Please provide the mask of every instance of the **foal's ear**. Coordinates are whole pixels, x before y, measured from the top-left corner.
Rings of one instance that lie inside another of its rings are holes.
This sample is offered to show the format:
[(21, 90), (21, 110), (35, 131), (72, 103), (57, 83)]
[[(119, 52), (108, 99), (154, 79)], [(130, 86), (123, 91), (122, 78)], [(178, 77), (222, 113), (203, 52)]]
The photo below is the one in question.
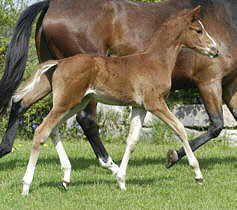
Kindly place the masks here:
[(197, 7), (193, 9), (190, 13), (190, 17), (192, 18), (192, 22), (193, 22), (198, 19), (199, 19), (199, 13), (201, 9), (201, 7), (199, 4)]

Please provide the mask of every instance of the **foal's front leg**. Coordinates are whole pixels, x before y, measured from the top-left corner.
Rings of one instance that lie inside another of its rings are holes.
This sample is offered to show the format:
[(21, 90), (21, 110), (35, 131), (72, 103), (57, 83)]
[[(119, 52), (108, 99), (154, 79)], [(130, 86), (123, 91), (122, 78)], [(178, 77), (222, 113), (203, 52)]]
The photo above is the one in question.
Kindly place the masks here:
[[(217, 137), (223, 128), (224, 124), (223, 118), (222, 103), (222, 85), (220, 80), (214, 80), (216, 81), (209, 84), (203, 83), (205, 84), (199, 83), (198, 85), (199, 91), (202, 97), (207, 112), (210, 120), (210, 125), (208, 131), (194, 139), (189, 142), (192, 151), (194, 151), (212, 139)], [(166, 163), (167, 169), (176, 163), (184, 157), (186, 153), (185, 154), (184, 148), (182, 148), (177, 151), (173, 149), (168, 151)]]
[(127, 139), (127, 144), (125, 152), (121, 163), (120, 168), (117, 174), (117, 178), (119, 186), (122, 190), (126, 190), (125, 183), (126, 171), (129, 159), (131, 154), (135, 149), (137, 143), (139, 139), (139, 137), (142, 127), (146, 113), (146, 111), (142, 109), (132, 108), (132, 113), (130, 126), (129, 133)]
[(154, 104), (154, 100), (152, 104), (149, 103), (145, 104), (147, 109), (149, 110), (163, 121), (177, 134), (181, 141), (188, 159), (189, 163), (189, 164), (193, 169), (195, 174), (195, 178), (198, 183), (202, 185), (203, 179), (203, 178), (202, 174), (200, 170), (198, 161), (195, 156), (189, 144), (185, 130), (183, 125), (168, 108), (163, 98), (161, 98), (155, 103)]

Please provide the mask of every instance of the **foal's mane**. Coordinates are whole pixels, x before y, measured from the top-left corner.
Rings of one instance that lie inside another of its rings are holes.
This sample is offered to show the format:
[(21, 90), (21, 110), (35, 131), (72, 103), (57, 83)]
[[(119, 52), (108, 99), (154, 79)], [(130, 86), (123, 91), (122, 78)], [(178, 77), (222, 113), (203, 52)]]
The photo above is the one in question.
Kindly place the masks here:
[[(190, 21), (191, 18), (193, 18), (191, 14), (191, 10), (185, 9), (184, 9), (175, 16), (173, 16), (163, 23), (159, 30), (155, 32), (152, 38), (150, 48), (149, 46), (147, 50), (152, 50), (153, 44), (155, 41), (156, 43), (157, 39), (160, 44), (160, 46), (161, 48), (161, 45), (167, 43), (168, 40), (175, 38), (175, 34), (177, 38), (180, 36), (180, 32), (187, 27), (187, 24), (191, 22)], [(180, 28), (180, 31), (177, 31), (177, 28)], [(165, 36), (162, 34), (165, 33)]]

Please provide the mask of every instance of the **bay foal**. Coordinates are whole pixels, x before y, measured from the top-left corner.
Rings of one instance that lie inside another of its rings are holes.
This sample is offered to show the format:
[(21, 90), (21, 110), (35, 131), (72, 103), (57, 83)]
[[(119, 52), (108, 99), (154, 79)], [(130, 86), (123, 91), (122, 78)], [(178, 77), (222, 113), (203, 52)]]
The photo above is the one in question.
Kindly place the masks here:
[[(99, 102), (113, 105), (132, 106), (132, 114), (129, 134), (127, 140), (127, 146), (119, 169), (116, 175), (120, 188), (126, 190), (125, 183), (126, 170), (131, 153), (135, 148), (138, 141), (146, 111), (150, 111), (157, 116), (171, 127), (181, 140), (189, 161), (190, 166), (193, 168), (197, 182), (202, 183), (203, 178), (199, 166), (199, 164), (192, 151), (187, 140), (187, 136), (183, 126), (179, 121), (169, 110), (165, 102), (165, 98), (169, 92), (171, 85), (171, 76), (178, 54), (183, 46), (193, 49), (200, 53), (212, 57), (216, 56), (218, 52), (215, 42), (205, 30), (201, 22), (196, 17), (200, 7), (198, 7), (193, 10), (185, 10), (179, 13), (177, 17), (171, 19), (161, 27), (161, 28), (155, 35), (149, 48), (142, 53), (128, 56), (112, 58), (97, 56), (86, 54), (80, 54), (64, 59), (56, 61), (49, 61), (40, 65), (35, 73), (20, 89), (13, 97), (14, 102), (21, 100), (25, 95), (30, 94), (40, 80), (41, 75), (46, 74), (48, 77), (52, 87), (53, 97), (53, 107), (47, 116), (36, 130), (34, 135), (33, 146), (26, 172), (23, 179), (23, 190), (22, 194), (28, 194), (31, 182), (32, 182), (35, 168), (41, 148), (47, 138), (59, 124), (77, 112), (83, 109), (93, 99)], [(70, 181), (70, 167), (68, 170), (64, 170), (64, 176), (63, 181), (65, 188)]]

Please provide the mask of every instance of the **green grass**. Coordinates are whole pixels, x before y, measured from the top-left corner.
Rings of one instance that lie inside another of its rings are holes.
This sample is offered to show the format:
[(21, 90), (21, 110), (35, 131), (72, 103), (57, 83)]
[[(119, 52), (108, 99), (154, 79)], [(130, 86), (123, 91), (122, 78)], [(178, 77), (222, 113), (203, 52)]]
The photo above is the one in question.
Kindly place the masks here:
[[(72, 169), (71, 182), (69, 191), (64, 191), (60, 182), (62, 175), (58, 158), (54, 148), (50, 141), (44, 146), (39, 159), (29, 196), (21, 196), (21, 191), (22, 185), (21, 181), (25, 171), (31, 148), (31, 141), (22, 141), (18, 139), (16, 142), (14, 151), (0, 160), (0, 209), (101, 209), (193, 209), (237, 209), (237, 148), (231, 148), (224, 146), (219, 142), (212, 141), (200, 149), (196, 154), (200, 164), (204, 177), (204, 185), (200, 186), (194, 182), (194, 174), (188, 165), (186, 157), (171, 169), (166, 169), (164, 164), (167, 150), (171, 148), (178, 147), (175, 143), (164, 144), (146, 143), (140, 143), (133, 154), (127, 170), (127, 191), (123, 192), (118, 188), (115, 177), (108, 171), (100, 167), (88, 143), (84, 141), (76, 141), (64, 142), (65, 148), (70, 158), (72, 165)], [(107, 143), (105, 145), (114, 161), (119, 164), (125, 148), (125, 144), (111, 144)]]

